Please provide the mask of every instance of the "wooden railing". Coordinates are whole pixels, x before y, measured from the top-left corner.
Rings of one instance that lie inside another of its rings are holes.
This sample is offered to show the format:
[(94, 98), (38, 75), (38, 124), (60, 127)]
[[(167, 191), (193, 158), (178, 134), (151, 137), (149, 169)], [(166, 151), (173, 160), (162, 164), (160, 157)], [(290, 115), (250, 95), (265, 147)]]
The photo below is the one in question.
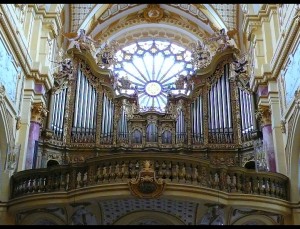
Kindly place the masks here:
[(12, 176), (11, 183), (11, 199), (18, 197), (40, 193), (45, 193), (61, 191), (69, 191), (85, 187), (111, 183), (125, 183), (130, 179), (136, 177), (142, 168), (144, 161), (149, 160), (151, 163), (151, 167), (155, 170), (157, 178), (164, 178), (167, 184), (173, 183), (188, 184), (195, 186), (204, 187), (219, 190), (229, 193), (236, 193), (268, 196), (289, 201), (289, 178), (281, 174), (268, 172), (257, 172), (240, 167), (216, 166), (211, 165), (209, 162), (192, 156), (178, 155), (167, 153), (160, 155), (153, 153), (141, 154), (143, 153), (128, 153), (126, 154), (116, 154), (103, 156), (89, 159), (83, 163), (56, 166), (45, 169), (26, 170), (17, 173)]

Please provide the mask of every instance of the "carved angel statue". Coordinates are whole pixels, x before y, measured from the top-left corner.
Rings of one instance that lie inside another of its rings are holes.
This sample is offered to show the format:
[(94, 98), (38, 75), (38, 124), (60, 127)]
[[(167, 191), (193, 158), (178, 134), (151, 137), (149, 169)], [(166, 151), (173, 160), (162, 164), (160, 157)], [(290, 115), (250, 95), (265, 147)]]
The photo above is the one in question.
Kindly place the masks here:
[(176, 89), (184, 89), (184, 88), (186, 81), (185, 76), (183, 75), (179, 75), (177, 80), (175, 82)]
[(97, 65), (101, 67), (102, 68), (109, 68), (110, 66), (115, 64), (117, 60), (115, 56), (115, 54), (117, 51), (119, 44), (114, 40), (105, 43), (103, 47), (99, 51), (96, 55), (97, 59)]
[(67, 38), (70, 42), (74, 41), (74, 46), (81, 51), (84, 50), (86, 50), (94, 52), (96, 51), (94, 44), (95, 44), (99, 43), (90, 37), (91, 36), (86, 35), (86, 31), (84, 29), (80, 29), (78, 34), (75, 32), (66, 33), (62, 33), (63, 36)]
[(223, 51), (229, 47), (233, 47), (232, 46), (229, 41), (229, 39), (230, 41), (237, 32), (237, 30), (235, 29), (226, 32), (224, 28), (223, 28), (217, 32), (213, 34), (214, 35), (207, 40), (210, 41), (217, 41), (219, 43), (219, 47), (218, 47), (217, 51)]
[(207, 66), (208, 66), (211, 61), (211, 55), (206, 45), (198, 40), (196, 45), (195, 43), (194, 43), (190, 45), (192, 52), (192, 64), (197, 68), (203, 68)]
[(58, 64), (60, 64), (60, 68), (58, 72), (53, 74), (54, 79), (54, 83), (53, 92), (57, 93), (68, 86), (69, 81), (73, 79), (73, 67), (72, 63), (70, 59), (65, 59)]
[(129, 81), (127, 74), (126, 76), (124, 76), (120, 78), (119, 79), (120, 87), (123, 89), (130, 89), (131, 83), (130, 79)]
[(245, 53), (238, 58), (232, 62), (231, 67), (232, 69), (230, 79), (237, 82), (237, 84), (240, 88), (249, 92), (250, 92), (249, 80), (249, 76), (247, 73), (247, 69), (246, 69), (248, 62), (247, 57), (247, 53)]

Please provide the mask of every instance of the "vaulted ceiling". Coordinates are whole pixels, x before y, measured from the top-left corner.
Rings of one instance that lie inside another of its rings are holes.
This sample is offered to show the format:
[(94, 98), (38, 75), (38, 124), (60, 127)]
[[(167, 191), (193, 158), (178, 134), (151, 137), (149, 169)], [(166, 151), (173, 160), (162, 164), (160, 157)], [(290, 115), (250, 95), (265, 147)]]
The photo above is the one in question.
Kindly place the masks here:
[[(224, 27), (227, 31), (235, 29), (239, 31), (239, 20), (241, 11), (239, 4), (66, 4), (64, 14), (64, 32), (75, 32), (81, 29), (85, 29), (87, 34), (102, 43), (112, 40), (117, 40), (121, 45), (129, 42), (135, 39), (154, 37), (164, 37), (175, 40), (183, 45), (187, 47), (198, 40), (205, 39), (214, 33)], [(235, 36), (232, 42), (236, 47), (239, 47), (240, 36)], [(159, 13), (159, 15), (150, 15), (153, 9)]]

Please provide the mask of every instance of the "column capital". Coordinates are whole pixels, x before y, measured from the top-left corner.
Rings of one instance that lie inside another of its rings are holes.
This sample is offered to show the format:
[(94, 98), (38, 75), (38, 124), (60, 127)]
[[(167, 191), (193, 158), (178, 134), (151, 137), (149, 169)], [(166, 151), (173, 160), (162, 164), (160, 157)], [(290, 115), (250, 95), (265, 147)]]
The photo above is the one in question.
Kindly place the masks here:
[(38, 103), (33, 103), (31, 107), (31, 121), (37, 122), (41, 124), (43, 120), (47, 115), (48, 111), (45, 106), (44, 103), (40, 102), (36, 102)]
[(264, 105), (260, 105), (259, 104), (258, 109), (255, 115), (256, 115), (256, 117), (260, 122), (262, 126), (264, 126), (270, 124), (271, 124), (271, 110), (269, 106)]

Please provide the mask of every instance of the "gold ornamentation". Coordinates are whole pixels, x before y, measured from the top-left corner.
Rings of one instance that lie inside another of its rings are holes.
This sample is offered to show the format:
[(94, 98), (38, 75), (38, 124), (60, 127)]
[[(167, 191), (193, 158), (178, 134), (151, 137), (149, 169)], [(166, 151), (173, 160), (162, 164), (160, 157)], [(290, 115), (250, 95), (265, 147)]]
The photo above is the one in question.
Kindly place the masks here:
[(42, 131), (42, 137), (47, 141), (51, 139), (52, 139), (54, 132), (52, 130), (46, 129)]
[(129, 181), (129, 187), (132, 194), (137, 197), (142, 198), (156, 198), (160, 196), (163, 192), (165, 188), (165, 182), (162, 178), (156, 179), (155, 175), (155, 171), (151, 168), (151, 164), (149, 160), (145, 160), (147, 161), (144, 161), (144, 167), (139, 173), (138, 178), (134, 178)]
[(33, 121), (37, 122), (41, 124), (46, 116), (47, 116), (48, 111), (45, 106), (44, 103), (40, 102), (36, 103), (33, 103), (31, 109), (31, 121)]
[[(143, 13), (136, 12), (131, 14), (127, 16), (118, 20), (107, 27), (107, 29), (100, 31), (95, 37), (98, 41), (103, 42), (107, 40), (107, 38), (120, 31), (131, 26), (139, 25), (144, 23), (147, 21), (143, 14)], [(182, 18), (178, 15), (174, 13), (166, 11), (164, 11), (164, 15), (160, 20), (160, 22), (163, 22), (167, 24), (171, 24), (175, 26), (181, 26), (192, 33), (196, 36), (200, 38), (204, 38), (208, 36), (207, 35), (202, 29), (201, 30), (197, 24), (189, 20), (182, 20)], [(121, 38), (125, 38), (126, 34), (123, 35), (118, 41), (120, 44)], [(146, 34), (147, 37), (149, 37), (149, 34), (144, 32), (143, 34)]]
[(73, 68), (72, 63), (70, 59), (64, 59), (63, 61), (59, 62), (60, 66), (59, 66), (60, 68), (58, 72), (53, 74), (54, 80), (54, 86), (52, 92), (54, 93), (58, 93), (60, 92), (67, 87), (69, 87), (70, 81), (73, 80)]
[(218, 46), (217, 52), (222, 52), (226, 49), (229, 48), (233, 48), (233, 46), (229, 41), (237, 34), (237, 30), (235, 29), (225, 32), (225, 30), (224, 28), (220, 30), (219, 31), (214, 33), (207, 41), (212, 42), (210, 41), (214, 41), (218, 42)]
[(266, 125), (271, 124), (271, 111), (269, 106), (267, 106), (259, 105), (257, 112), (255, 113), (256, 117), (261, 123), (263, 126)]
[(145, 10), (144, 9), (144, 14), (143, 14), (146, 20), (152, 23), (157, 23), (162, 19), (163, 15), (163, 9), (160, 8), (158, 4), (149, 4)]
[(90, 51), (91, 53), (96, 51), (94, 44), (98, 44), (98, 42), (94, 40), (94, 39), (87, 35), (86, 36), (86, 32), (84, 29), (80, 29), (79, 34), (78, 34), (75, 32), (66, 33), (62, 33), (62, 35), (70, 41), (72, 42), (73, 40), (74, 44), (75, 48), (76, 48), (81, 51), (86, 50), (86, 51)]
[(207, 46), (203, 42), (197, 41), (197, 44), (194, 43), (189, 46), (192, 48), (192, 63), (197, 69), (206, 67), (211, 63), (212, 57), (212, 56)]

